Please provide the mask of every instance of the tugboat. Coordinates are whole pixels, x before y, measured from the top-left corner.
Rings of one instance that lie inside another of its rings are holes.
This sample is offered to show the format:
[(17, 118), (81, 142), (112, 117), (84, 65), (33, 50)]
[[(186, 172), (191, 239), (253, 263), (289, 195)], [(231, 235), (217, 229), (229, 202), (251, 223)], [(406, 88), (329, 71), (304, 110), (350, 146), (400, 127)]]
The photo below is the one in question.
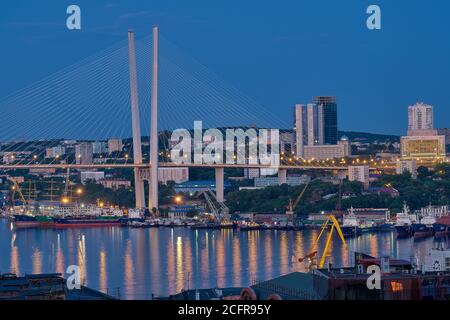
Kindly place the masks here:
[(409, 237), (411, 236), (413, 231), (412, 227), (412, 223), (411, 219), (409, 215), (409, 209), (405, 202), (404, 201), (403, 211), (397, 214), (397, 220), (395, 226), (395, 228), (397, 232), (397, 236), (400, 237)]
[(358, 225), (358, 221), (356, 215), (354, 214), (354, 210), (351, 206), (349, 214), (343, 216), (343, 222), (341, 227), (344, 237), (353, 237), (359, 235), (361, 231)]
[(434, 231), (434, 227), (433, 226), (436, 222), (436, 220), (432, 215), (427, 215), (421, 219), (420, 223), (413, 223), (412, 226), (412, 230), (414, 238), (423, 238), (433, 236)]

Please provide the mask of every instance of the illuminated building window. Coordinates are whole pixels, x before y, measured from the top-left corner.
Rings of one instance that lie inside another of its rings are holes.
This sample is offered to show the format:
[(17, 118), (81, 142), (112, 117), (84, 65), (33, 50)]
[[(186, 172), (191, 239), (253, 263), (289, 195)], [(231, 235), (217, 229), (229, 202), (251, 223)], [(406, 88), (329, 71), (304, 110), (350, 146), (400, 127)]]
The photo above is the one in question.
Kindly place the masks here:
[(399, 292), (403, 291), (403, 284), (400, 282), (395, 281), (391, 281), (391, 287), (393, 292)]

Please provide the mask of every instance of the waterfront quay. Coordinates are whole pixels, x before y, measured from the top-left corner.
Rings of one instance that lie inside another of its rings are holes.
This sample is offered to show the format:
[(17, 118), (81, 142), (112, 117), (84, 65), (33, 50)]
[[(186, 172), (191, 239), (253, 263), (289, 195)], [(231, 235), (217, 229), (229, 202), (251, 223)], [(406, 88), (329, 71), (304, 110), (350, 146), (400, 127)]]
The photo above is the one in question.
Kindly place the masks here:
[[(8, 220), (0, 219), (0, 248), (3, 258), (0, 262), (0, 273), (30, 274), (59, 273), (67, 277), (66, 270), (71, 264), (80, 266), (82, 285), (105, 293), (120, 290), (120, 299), (149, 299), (177, 294), (183, 290), (209, 288), (247, 287), (255, 281), (265, 281), (294, 272), (307, 272), (308, 266), (297, 261), (308, 254), (320, 231), (316, 230), (284, 231), (280, 230), (259, 230), (241, 231), (237, 229), (201, 229), (160, 227), (156, 228), (105, 227), (99, 228), (71, 228), (65, 229), (45, 228), (34, 228), (16, 229)], [(348, 266), (352, 264), (351, 252), (359, 251), (377, 257), (388, 255), (394, 259), (411, 260), (411, 256), (417, 257), (418, 261), (422, 261), (431, 249), (439, 245), (448, 246), (448, 238), (437, 239), (432, 237), (414, 241), (410, 238), (397, 238), (395, 232), (370, 233), (347, 239), (348, 251), (344, 248), (339, 238), (333, 237), (330, 247), (332, 254), (329, 259), (333, 266)], [(324, 239), (318, 243), (319, 252), (324, 249), (325, 243)]]

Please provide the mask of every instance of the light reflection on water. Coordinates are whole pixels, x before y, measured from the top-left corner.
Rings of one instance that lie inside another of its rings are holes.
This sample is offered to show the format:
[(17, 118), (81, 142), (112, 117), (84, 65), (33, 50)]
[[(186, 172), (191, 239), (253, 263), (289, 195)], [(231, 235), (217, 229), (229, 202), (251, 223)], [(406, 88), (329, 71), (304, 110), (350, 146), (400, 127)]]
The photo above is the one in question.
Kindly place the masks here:
[[(82, 282), (87, 286), (104, 291), (116, 292), (118, 287), (121, 298), (132, 299), (150, 299), (152, 295), (165, 295), (178, 292), (183, 289), (236, 286), (248, 286), (253, 279), (263, 280), (294, 271), (306, 271), (306, 266), (295, 261), (299, 258), (312, 251), (314, 239), (318, 236), (318, 231), (287, 232), (279, 231), (253, 231), (241, 232), (237, 230), (191, 230), (186, 228), (132, 229), (119, 227), (74, 229), (13, 229), (8, 221), (0, 219), (0, 272), (14, 272), (20, 274), (45, 272), (63, 272), (69, 265), (76, 264), (80, 266)], [(432, 238), (416, 242), (411, 239), (397, 239), (394, 233), (366, 234), (354, 239), (348, 240), (348, 249), (377, 256), (386, 255), (409, 260), (413, 251), (421, 260), (437, 241)], [(350, 253), (344, 249), (339, 238), (335, 237), (331, 243), (330, 260), (335, 265), (347, 265), (352, 262)], [(319, 243), (319, 253), (323, 248), (325, 239)]]

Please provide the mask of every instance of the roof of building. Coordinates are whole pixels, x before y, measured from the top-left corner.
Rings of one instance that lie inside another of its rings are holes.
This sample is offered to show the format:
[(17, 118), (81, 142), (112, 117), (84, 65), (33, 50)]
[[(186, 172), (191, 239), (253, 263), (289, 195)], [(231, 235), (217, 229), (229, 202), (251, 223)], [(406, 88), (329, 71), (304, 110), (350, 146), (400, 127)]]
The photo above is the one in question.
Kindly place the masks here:
[[(184, 290), (177, 294), (169, 296), (168, 299), (173, 300), (213, 300), (222, 299), (223, 297), (234, 296), (239, 296), (243, 288), (239, 287), (234, 288), (222, 288), (200, 289)], [(165, 299), (163, 298), (156, 298), (159, 299)]]
[(255, 291), (255, 292), (260, 300), (266, 299), (273, 294), (277, 294), (284, 300), (319, 300), (324, 299), (326, 295), (327, 285), (326, 279), (310, 273), (293, 272), (267, 281), (261, 282), (250, 287)]

